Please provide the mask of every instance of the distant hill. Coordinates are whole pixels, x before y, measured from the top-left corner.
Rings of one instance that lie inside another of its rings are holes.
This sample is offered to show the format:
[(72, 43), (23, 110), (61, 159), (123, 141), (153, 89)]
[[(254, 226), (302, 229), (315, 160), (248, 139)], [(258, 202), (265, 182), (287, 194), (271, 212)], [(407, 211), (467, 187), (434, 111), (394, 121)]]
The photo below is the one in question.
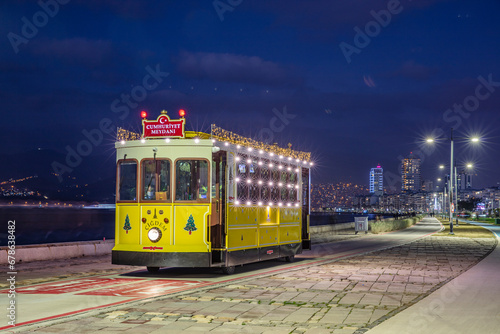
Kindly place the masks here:
[[(62, 183), (57, 177), (52, 167), (54, 161), (65, 163), (65, 154), (51, 150), (41, 149), (3, 156), (4, 163), (0, 165), (0, 182), (12, 180), (8, 185), (20, 189), (28, 189), (37, 192), (51, 200), (74, 200), (87, 201), (114, 202), (115, 182), (115, 157), (101, 154), (92, 154), (82, 159), (82, 163), (73, 169), (71, 173), (62, 174)], [(29, 177), (32, 177), (24, 181), (18, 180)]]

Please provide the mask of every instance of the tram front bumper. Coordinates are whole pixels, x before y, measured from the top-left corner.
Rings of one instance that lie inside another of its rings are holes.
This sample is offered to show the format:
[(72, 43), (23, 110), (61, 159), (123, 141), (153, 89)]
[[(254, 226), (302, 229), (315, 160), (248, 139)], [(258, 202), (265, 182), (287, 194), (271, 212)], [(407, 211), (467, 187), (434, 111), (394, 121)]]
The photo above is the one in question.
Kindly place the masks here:
[(143, 266), (150, 267), (210, 267), (210, 253), (206, 252), (147, 252), (125, 251), (112, 250), (112, 264), (123, 265)]

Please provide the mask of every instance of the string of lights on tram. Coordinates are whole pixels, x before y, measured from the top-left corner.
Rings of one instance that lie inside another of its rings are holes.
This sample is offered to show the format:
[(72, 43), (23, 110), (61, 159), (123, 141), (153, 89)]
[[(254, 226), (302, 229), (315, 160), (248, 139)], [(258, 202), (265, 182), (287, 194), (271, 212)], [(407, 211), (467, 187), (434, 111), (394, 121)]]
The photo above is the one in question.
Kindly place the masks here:
[[(312, 167), (315, 163), (304, 160), (296, 159), (289, 157), (285, 158), (282, 154), (278, 155), (272, 152), (266, 152), (261, 149), (257, 151), (252, 147), (244, 147), (238, 144), (234, 144), (227, 141), (219, 141), (223, 145), (226, 150), (230, 150), (232, 145), (236, 154), (235, 159), (236, 163), (245, 162), (250, 166), (254, 160), (259, 167), (268, 167), (271, 174), (275, 166), (278, 171), (284, 171), (285, 167), (288, 172), (294, 171), (297, 182), (298, 183), (298, 177), (300, 170), (300, 164), (307, 168)], [(256, 185), (260, 187), (267, 186), (271, 188), (278, 189), (280, 193), (284, 190), (288, 190), (295, 189), (297, 192), (296, 196), (297, 200), (296, 203), (280, 201), (269, 201), (266, 205), (269, 207), (277, 206), (278, 207), (299, 207), (300, 203), (298, 198), (299, 184), (287, 183), (282, 182), (268, 181), (263, 179), (253, 180), (249, 177), (244, 180), (238, 176), (234, 178), (236, 184), (240, 184), (244, 181), (247, 186)], [(265, 201), (245, 201), (235, 200), (233, 204), (237, 206), (244, 204), (248, 206), (252, 206), (256, 205), (260, 207), (265, 206)], [(299, 166), (286, 166), (282, 165), (283, 160), (287, 161), (291, 164), (295, 162)], [(241, 157), (245, 155), (245, 151), (249, 154), (255, 151), (255, 155), (245, 159)], [(186, 113), (184, 109), (179, 109), (179, 117), (185, 117)], [(147, 111), (141, 111), (141, 118), (146, 119), (147, 115)], [(194, 143), (200, 143), (200, 138), (195, 136)], [(217, 144), (217, 139), (212, 138), (212, 143)], [(164, 142), (169, 143), (170, 138), (166, 138)], [(146, 138), (141, 138), (142, 143), (146, 142)], [(124, 145), (126, 142), (123, 140), (120, 142)], [(267, 165), (263, 160), (268, 160)], [(256, 157), (258, 151), (260, 157)], [(258, 193), (261, 193), (261, 189), (259, 189)]]

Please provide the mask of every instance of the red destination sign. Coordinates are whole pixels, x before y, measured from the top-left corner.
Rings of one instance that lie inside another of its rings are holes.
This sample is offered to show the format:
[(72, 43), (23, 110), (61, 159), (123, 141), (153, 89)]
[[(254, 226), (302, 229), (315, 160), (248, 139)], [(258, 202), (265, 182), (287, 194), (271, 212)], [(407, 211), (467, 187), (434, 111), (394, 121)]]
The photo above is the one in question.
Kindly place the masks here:
[(156, 121), (143, 120), (143, 138), (184, 138), (184, 133), (185, 119), (183, 118), (176, 120), (170, 120), (168, 115), (163, 114), (158, 117)]

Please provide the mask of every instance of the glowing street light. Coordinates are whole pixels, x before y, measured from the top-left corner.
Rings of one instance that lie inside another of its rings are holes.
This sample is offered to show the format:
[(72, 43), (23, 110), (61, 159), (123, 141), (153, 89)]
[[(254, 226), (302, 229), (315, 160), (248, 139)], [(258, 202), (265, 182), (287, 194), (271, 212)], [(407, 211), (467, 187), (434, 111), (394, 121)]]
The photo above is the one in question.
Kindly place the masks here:
[[(448, 198), (449, 202), (450, 214), (450, 230), (449, 234), (453, 234), (453, 213), (457, 208), (457, 173), (456, 168), (454, 165), (454, 145), (453, 128), (451, 128), (450, 139), (450, 174), (449, 181), (450, 179), (448, 190), (449, 194)], [(480, 142), (480, 138), (475, 136), (474, 137), (462, 138), (454, 138), (457, 139), (464, 139), (473, 143), (477, 143)], [(435, 142), (434, 138), (429, 138), (425, 141), (430, 144)], [(455, 192), (455, 196), (453, 196), (453, 180), (454, 182)], [(439, 168), (444, 170), (445, 166), (444, 165), (440, 165)], [(455, 197), (455, 201), (453, 201), (453, 197)], [(457, 226), (458, 224), (458, 216), (457, 218)]]

